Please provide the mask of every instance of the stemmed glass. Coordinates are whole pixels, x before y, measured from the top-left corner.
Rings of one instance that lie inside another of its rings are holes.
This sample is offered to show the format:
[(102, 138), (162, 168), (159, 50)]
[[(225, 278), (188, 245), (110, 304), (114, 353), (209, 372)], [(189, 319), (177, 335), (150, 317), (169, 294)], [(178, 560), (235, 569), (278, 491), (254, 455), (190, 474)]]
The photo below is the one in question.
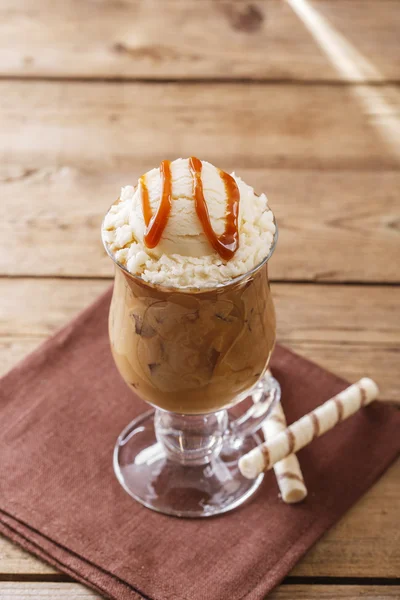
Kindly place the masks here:
[(114, 469), (120, 483), (131, 496), (149, 508), (167, 514), (184, 517), (204, 517), (226, 512), (240, 505), (252, 495), (261, 484), (263, 475), (254, 480), (245, 479), (238, 470), (238, 459), (261, 442), (257, 432), (280, 397), (279, 384), (267, 371), (275, 340), (275, 315), (268, 278), (268, 263), (277, 242), (277, 229), (272, 246), (264, 260), (252, 270), (228, 282), (212, 288), (168, 288), (149, 284), (140, 277), (129, 273), (123, 265), (117, 262), (104, 240), (104, 246), (115, 264), (115, 282), (109, 317), (109, 330), (112, 353), (119, 372), (130, 388), (153, 408), (130, 423), (119, 436), (114, 451)]

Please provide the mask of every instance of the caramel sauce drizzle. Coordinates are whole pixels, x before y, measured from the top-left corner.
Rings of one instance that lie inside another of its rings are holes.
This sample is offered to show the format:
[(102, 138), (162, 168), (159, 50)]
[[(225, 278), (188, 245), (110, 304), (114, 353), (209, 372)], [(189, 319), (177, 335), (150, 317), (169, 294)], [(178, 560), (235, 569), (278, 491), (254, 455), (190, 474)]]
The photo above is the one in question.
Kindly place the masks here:
[(218, 237), (212, 227), (206, 202), (204, 197), (201, 177), (202, 165), (201, 161), (194, 157), (189, 158), (190, 169), (193, 177), (193, 181), (196, 211), (203, 228), (203, 230), (210, 243), (219, 256), (225, 260), (231, 259), (238, 248), (239, 244), (238, 239), (238, 221), (239, 203), (240, 195), (238, 187), (234, 179), (228, 174), (220, 170), (219, 173), (224, 183), (227, 196), (227, 207), (225, 221), (225, 231)]
[(144, 236), (144, 240), (145, 244), (148, 248), (152, 248), (156, 247), (160, 240), (163, 232), (167, 224), (172, 206), (172, 183), (170, 161), (165, 160), (160, 163), (160, 170), (162, 181), (162, 192), (160, 201), (155, 215), (153, 215), (149, 199), (149, 195), (145, 175), (140, 178), (142, 201), (142, 207), (146, 228)]
[[(201, 176), (202, 164), (198, 158), (192, 156), (189, 160), (189, 165), (193, 180), (193, 190), (196, 212), (205, 234), (212, 247), (223, 260), (231, 260), (239, 245), (238, 220), (240, 193), (234, 178), (225, 172), (219, 171), (221, 179), (223, 180), (227, 197), (227, 206), (224, 232), (218, 237), (213, 230), (206, 201), (204, 196)], [(144, 239), (145, 245), (149, 248), (154, 248), (159, 242), (168, 221), (172, 205), (172, 183), (170, 161), (163, 161), (160, 166), (162, 181), (162, 190), (161, 199), (156, 214), (153, 215), (149, 199), (149, 194), (144, 175), (139, 180), (141, 188), (142, 207), (146, 228)]]

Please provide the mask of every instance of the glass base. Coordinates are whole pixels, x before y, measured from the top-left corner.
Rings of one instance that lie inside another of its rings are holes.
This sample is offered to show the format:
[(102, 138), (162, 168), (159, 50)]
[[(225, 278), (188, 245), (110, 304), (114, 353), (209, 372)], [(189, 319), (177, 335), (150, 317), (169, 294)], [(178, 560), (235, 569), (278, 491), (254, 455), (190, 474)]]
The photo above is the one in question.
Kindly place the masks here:
[(222, 441), (218, 452), (211, 453), (209, 460), (204, 464), (182, 464), (167, 457), (165, 446), (157, 439), (154, 420), (155, 411), (150, 411), (131, 422), (123, 431), (117, 441), (114, 451), (114, 469), (118, 479), (125, 490), (135, 499), (150, 509), (166, 514), (181, 517), (207, 517), (230, 511), (243, 503), (255, 493), (262, 481), (263, 474), (254, 480), (245, 479), (240, 473), (238, 467), (238, 459), (262, 442), (257, 433), (252, 433), (242, 439), (229, 437), (226, 442)]

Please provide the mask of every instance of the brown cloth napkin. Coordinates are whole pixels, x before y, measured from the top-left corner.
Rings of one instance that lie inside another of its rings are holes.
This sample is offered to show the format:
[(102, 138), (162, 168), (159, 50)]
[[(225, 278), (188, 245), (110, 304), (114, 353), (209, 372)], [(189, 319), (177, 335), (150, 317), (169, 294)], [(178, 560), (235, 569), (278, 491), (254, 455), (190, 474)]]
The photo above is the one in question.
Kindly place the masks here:
[[(224, 516), (200, 520), (184, 520), (156, 514), (137, 503), (126, 494), (114, 476), (112, 465), (113, 446), (122, 428), (145, 408), (122, 381), (112, 361), (107, 334), (107, 313), (111, 295), (107, 293), (1, 380), (0, 391), (0, 531), (33, 553), (101, 593), (115, 599), (180, 600), (225, 600), (262, 599), (285, 575), (314, 542), (363, 494), (388, 466), (400, 450), (399, 433), (400, 414), (390, 407), (376, 404), (365, 409), (299, 453), (302, 469), (310, 493), (306, 501), (298, 506), (286, 506), (279, 498), (273, 472), (269, 472), (258, 495), (246, 505)], [(272, 367), (282, 386), (283, 401), (288, 420), (293, 421), (347, 386), (346, 382), (279, 346), (274, 354)]]

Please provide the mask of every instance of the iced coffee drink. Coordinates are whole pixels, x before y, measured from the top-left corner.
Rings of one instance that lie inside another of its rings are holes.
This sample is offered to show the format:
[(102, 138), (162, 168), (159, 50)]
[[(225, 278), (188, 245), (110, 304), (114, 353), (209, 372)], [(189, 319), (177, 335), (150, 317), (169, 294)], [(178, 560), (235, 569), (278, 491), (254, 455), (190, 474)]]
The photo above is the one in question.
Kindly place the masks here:
[(112, 351), (117, 366), (126, 383), (142, 398), (156, 407), (178, 414), (204, 414), (222, 409), (240, 400), (257, 382), (266, 370), (275, 342), (275, 315), (268, 282), (267, 259), (273, 247), (276, 233), (273, 215), (264, 194), (256, 195), (251, 187), (234, 174), (229, 175), (209, 163), (193, 158), (163, 161), (159, 167), (143, 175), (136, 185), (123, 188), (119, 199), (110, 209), (103, 223), (103, 239), (107, 249), (117, 266), (109, 325)]

